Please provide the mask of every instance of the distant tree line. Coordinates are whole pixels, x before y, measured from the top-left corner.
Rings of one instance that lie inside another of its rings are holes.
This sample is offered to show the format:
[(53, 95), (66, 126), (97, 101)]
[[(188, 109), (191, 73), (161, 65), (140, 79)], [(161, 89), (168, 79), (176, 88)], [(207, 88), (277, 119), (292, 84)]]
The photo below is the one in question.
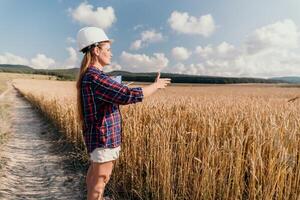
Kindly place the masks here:
[[(282, 83), (287, 81), (275, 79), (252, 78), (242, 77), (243, 78), (237, 77), (223, 77), (205, 76), (191, 75), (179, 74), (165, 73), (161, 73), (161, 78), (171, 78), (173, 83), (191, 83), (214, 84), (223, 84), (246, 83)], [(60, 80), (76, 80), (79, 69), (78, 68), (66, 69), (52, 69), (54, 70), (46, 69), (34, 69), (27, 66), (21, 65), (0, 65), (0, 72), (22, 73), (33, 74), (38, 74), (56, 76)], [(153, 82), (155, 79), (157, 73), (151, 72), (153, 73), (133, 73), (125, 71), (114, 71), (107, 74), (113, 76), (117, 75), (121, 75), (123, 81), (146, 82)]]

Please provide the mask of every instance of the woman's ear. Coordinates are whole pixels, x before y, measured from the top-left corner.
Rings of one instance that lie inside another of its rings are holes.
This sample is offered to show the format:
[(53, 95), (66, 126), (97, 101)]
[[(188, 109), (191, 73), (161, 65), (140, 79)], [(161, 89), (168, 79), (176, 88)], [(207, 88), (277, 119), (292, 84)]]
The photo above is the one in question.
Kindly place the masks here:
[(99, 46), (95, 47), (95, 49), (97, 53), (96, 55), (99, 56), (101, 51), (99, 47), (97, 47)]
[(100, 54), (100, 50), (99, 47), (95, 46), (97, 47), (95, 47), (92, 49), (92, 53), (97, 56), (101, 55)]

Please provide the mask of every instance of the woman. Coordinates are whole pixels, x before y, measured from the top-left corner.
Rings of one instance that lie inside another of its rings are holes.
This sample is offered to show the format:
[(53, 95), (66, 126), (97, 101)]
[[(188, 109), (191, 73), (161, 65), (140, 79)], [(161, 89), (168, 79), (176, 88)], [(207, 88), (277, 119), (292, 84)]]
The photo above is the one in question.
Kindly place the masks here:
[(86, 27), (78, 31), (77, 39), (80, 51), (84, 53), (77, 82), (78, 104), (78, 109), (80, 118), (83, 124), (83, 133), (86, 146), (90, 157), (91, 163), (89, 167), (86, 179), (88, 195), (87, 193), (87, 200), (103, 199), (103, 194), (105, 187), (109, 180), (113, 168), (114, 162), (119, 156), (121, 141), (121, 118), (119, 105), (123, 105), (141, 102), (144, 98), (149, 96), (159, 89), (164, 88), (170, 83), (170, 79), (164, 79), (160, 78), (160, 73), (158, 73), (156, 80), (153, 84), (143, 87), (130, 88), (113, 80), (103, 72), (103, 68), (107, 65), (111, 63), (112, 54), (110, 49), (111, 41), (102, 29), (95, 27)]

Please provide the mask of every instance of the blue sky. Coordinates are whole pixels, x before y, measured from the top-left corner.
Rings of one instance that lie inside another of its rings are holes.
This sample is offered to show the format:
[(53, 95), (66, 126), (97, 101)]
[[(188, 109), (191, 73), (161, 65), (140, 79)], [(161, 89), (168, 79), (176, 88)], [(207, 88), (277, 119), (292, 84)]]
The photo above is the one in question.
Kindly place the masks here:
[(107, 71), (118, 69), (136, 72), (147, 71), (156, 71), (203, 75), (264, 77), (277, 76), (300, 75), (300, 42), (299, 37), (300, 15), (299, 11), (300, 5), (300, 0), (273, 1), (269, 0), (255, 0), (251, 1), (235, 0), (217, 0), (213, 1), (195, 0), (150, 1), (140, 0), (126, 0), (122, 1), (112, 0), (75, 1), (59, 0), (46, 1), (32, 0), (21, 1), (13, 0), (0, 0), (0, 64), (24, 64), (36, 68), (65, 68), (78, 67), (83, 55), (77, 51), (76, 36), (79, 29), (85, 26), (97, 26), (103, 28), (109, 37), (114, 39), (112, 50), (114, 55), (112, 65), (106, 67)]

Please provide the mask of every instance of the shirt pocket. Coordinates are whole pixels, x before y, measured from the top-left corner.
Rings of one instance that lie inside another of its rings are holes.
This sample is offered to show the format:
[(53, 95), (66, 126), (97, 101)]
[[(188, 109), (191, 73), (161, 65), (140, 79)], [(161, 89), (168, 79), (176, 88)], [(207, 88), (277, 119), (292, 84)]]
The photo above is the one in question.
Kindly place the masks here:
[(103, 117), (102, 120), (101, 120), (97, 122), (96, 123), (96, 128), (97, 134), (104, 135), (107, 131), (106, 129), (107, 125), (106, 125), (107, 123), (105, 117)]
[(108, 136), (107, 133), (107, 127), (105, 125), (105, 121), (102, 122), (104, 123), (100, 123), (96, 125), (96, 136), (98, 143), (99, 141), (100, 146), (105, 146), (107, 141)]

